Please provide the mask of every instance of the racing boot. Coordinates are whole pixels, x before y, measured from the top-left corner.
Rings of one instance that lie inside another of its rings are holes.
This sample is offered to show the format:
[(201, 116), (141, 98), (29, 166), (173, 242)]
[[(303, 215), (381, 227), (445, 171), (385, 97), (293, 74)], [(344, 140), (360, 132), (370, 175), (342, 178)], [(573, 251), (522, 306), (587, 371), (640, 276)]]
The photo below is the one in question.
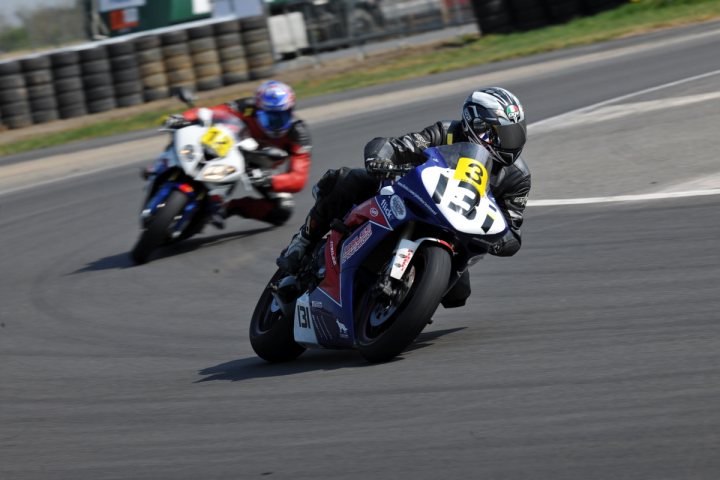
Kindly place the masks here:
[(298, 233), (294, 235), (289, 245), (276, 260), (277, 266), (289, 274), (296, 275), (302, 263), (303, 258), (324, 234), (327, 229), (323, 229), (320, 225), (313, 208), (308, 215), (305, 222)]
[(305, 227), (303, 226), (298, 233), (294, 235), (290, 243), (286, 249), (284, 249), (280, 256), (275, 260), (278, 267), (288, 273), (293, 275), (297, 273), (301, 265), (303, 257), (305, 256), (313, 242), (307, 235)]

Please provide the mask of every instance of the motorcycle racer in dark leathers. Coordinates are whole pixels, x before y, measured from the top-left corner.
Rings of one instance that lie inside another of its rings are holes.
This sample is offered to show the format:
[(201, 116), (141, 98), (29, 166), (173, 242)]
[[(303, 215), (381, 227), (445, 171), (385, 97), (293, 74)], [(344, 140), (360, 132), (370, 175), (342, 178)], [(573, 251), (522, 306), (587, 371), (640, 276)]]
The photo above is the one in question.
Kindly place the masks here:
[[(365, 145), (365, 168), (351, 169), (346, 167), (326, 172), (313, 189), (316, 202), (299, 231), (277, 260), (277, 266), (289, 273), (295, 273), (301, 265), (303, 257), (327, 232), (333, 219), (342, 218), (353, 205), (359, 204), (376, 194), (383, 176), (391, 175), (394, 167), (407, 164), (417, 165), (426, 162), (423, 152), (426, 148), (462, 142), (472, 142), (489, 150), (495, 161), (490, 177), (491, 191), (510, 228), (502, 239), (488, 248), (488, 253), (498, 256), (512, 256), (520, 250), (523, 215), (531, 185), (530, 172), (521, 155), (527, 136), (527, 130), (524, 110), (517, 97), (503, 88), (491, 87), (476, 90), (467, 97), (462, 108), (462, 119), (458, 121), (439, 121), (421, 130), (398, 137), (377, 137)], [(443, 302), (446, 307), (462, 306), (470, 293), (469, 275), (467, 269)]]

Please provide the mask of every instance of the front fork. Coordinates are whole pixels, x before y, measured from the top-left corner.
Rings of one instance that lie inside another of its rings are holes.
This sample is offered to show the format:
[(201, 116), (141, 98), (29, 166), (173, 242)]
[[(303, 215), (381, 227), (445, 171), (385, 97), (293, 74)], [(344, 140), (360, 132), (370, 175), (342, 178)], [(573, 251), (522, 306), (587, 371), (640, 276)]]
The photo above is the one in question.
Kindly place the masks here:
[(174, 176), (165, 183), (161, 185), (145, 206), (140, 215), (141, 223), (142, 228), (147, 228), (149, 222), (157, 212), (159, 208), (162, 208), (172, 192), (176, 190), (180, 191), (187, 196), (189, 200), (184, 209), (181, 218), (176, 221), (171, 230), (171, 237), (174, 239), (180, 236), (192, 218), (195, 212), (205, 196), (205, 190), (197, 191), (190, 183), (184, 182), (176, 182)]

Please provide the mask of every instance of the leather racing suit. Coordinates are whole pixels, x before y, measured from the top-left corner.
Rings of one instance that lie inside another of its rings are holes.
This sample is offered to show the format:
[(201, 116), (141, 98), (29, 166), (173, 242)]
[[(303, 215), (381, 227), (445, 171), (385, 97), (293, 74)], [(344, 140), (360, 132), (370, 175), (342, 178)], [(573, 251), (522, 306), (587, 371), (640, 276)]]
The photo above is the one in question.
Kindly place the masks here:
[[(351, 169), (347, 167), (335, 170), (329, 170), (312, 189), (317, 201), (311, 210), (304, 226), (305, 235), (312, 241), (316, 241), (327, 232), (333, 219), (342, 218), (353, 205), (361, 203), (377, 193), (380, 181), (368, 173), (365, 168)], [(498, 256), (512, 256), (521, 248), (521, 226), (523, 222), (523, 215), (531, 185), (530, 172), (524, 160), (519, 156), (511, 165), (504, 165), (497, 161), (490, 176), (490, 189), (510, 228), (501, 240), (488, 249), (488, 253)], [(366, 163), (375, 159), (387, 159), (397, 165), (410, 164), (418, 165), (425, 162), (426, 158), (422, 153), (426, 148), (469, 141), (459, 121), (439, 121), (418, 132), (412, 132), (399, 137), (375, 138), (366, 144), (364, 152)], [(470, 294), (469, 274), (466, 270), (452, 289), (443, 300), (443, 305), (447, 308), (464, 305), (466, 299)]]
[[(311, 164), (311, 140), (308, 127), (301, 119), (295, 119), (287, 133), (276, 138), (268, 136), (260, 126), (256, 117), (255, 98), (247, 97), (229, 103), (210, 107), (212, 111), (232, 114), (244, 122), (247, 126), (251, 135), (258, 143), (260, 147), (277, 147), (287, 152), (287, 158), (270, 166), (274, 173), (267, 175), (255, 186), (262, 194), (264, 198), (245, 197), (231, 200), (226, 206), (225, 216), (237, 215), (267, 222), (277, 225), (283, 224), (290, 218), (294, 208), (292, 194), (301, 191), (307, 182)], [(197, 117), (197, 108), (186, 111), (183, 115), (187, 121), (195, 121)]]

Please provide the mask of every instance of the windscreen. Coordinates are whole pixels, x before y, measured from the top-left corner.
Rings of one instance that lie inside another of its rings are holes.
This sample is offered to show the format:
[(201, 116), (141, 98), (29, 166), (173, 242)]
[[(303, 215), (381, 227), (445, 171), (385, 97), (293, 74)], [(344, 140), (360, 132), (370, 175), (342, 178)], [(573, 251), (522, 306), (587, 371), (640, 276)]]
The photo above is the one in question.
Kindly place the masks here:
[(486, 149), (476, 144), (467, 142), (460, 143), (431, 148), (426, 150), (426, 154), (443, 158), (450, 168), (457, 168), (460, 158), (468, 158), (479, 161), (490, 171), (491, 170), (492, 158)]

